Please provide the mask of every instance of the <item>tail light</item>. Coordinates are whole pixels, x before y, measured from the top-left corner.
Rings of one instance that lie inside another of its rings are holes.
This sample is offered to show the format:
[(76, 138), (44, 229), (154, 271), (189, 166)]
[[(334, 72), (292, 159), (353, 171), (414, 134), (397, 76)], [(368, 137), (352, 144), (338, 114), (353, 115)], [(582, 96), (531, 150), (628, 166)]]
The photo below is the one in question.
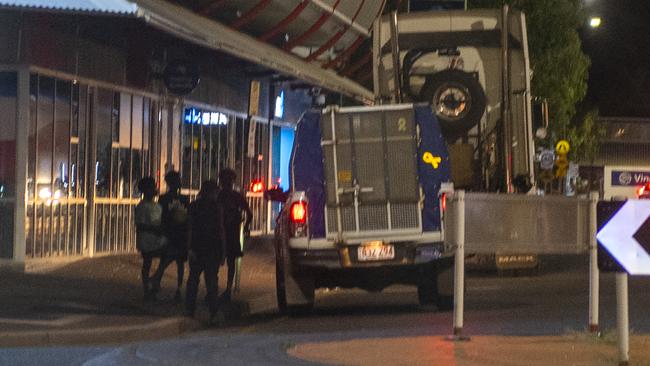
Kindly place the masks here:
[(637, 197), (639, 197), (643, 195), (646, 189), (646, 186), (642, 186), (637, 188)]
[(260, 180), (254, 180), (250, 183), (249, 188), (249, 190), (254, 193), (260, 193), (264, 191), (264, 183)]
[(442, 193), (440, 197), (440, 205), (443, 215), (446, 210), (446, 199), (447, 193)]
[(289, 218), (291, 234), (294, 237), (300, 237), (307, 236), (307, 203), (304, 201), (296, 201), (291, 204), (289, 211)]

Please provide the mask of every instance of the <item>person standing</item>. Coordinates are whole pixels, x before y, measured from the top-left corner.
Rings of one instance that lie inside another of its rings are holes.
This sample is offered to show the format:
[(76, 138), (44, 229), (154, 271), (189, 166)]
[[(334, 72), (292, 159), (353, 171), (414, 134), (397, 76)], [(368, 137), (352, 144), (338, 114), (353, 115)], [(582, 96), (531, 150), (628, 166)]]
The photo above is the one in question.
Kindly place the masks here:
[(223, 169), (219, 175), (219, 182), (221, 190), (219, 194), (219, 202), (223, 208), (224, 214), (224, 223), (226, 246), (227, 276), (227, 285), (225, 290), (221, 297), (222, 301), (230, 301), (237, 259), (243, 256), (242, 247), (240, 241), (240, 232), (243, 219), (242, 214), (246, 214), (244, 229), (244, 233), (249, 233), (252, 219), (252, 212), (248, 204), (242, 194), (233, 189), (234, 182), (236, 178), (236, 174), (234, 170), (230, 169)]
[(162, 217), (161, 224), (163, 232), (169, 243), (166, 249), (159, 268), (155, 276), (155, 290), (159, 290), (161, 281), (165, 270), (172, 262), (176, 262), (177, 274), (177, 288), (175, 294), (175, 301), (181, 301), (181, 289), (183, 284), (185, 263), (187, 260), (187, 229), (188, 225), (187, 214), (189, 199), (188, 197), (180, 194), (181, 181), (179, 172), (171, 171), (165, 175), (165, 179), (168, 189), (166, 193), (160, 196), (159, 203), (162, 208)]
[(161, 226), (162, 207), (155, 201), (156, 189), (156, 185), (155, 180), (151, 177), (145, 177), (138, 182), (138, 188), (142, 195), (142, 199), (135, 209), (136, 241), (136, 248), (141, 253), (143, 260), (141, 272), (144, 293), (144, 297), (146, 301), (155, 299), (155, 292), (150, 289), (151, 280), (149, 275), (153, 259), (157, 257), (162, 257), (165, 241), (162, 236)]
[(220, 321), (219, 316), (219, 307), (217, 299), (218, 287), (218, 269), (223, 260), (225, 252), (225, 242), (223, 222), (223, 211), (217, 200), (219, 190), (217, 184), (211, 181), (207, 181), (202, 184), (197, 200), (190, 205), (189, 212), (189, 228), (188, 232), (189, 252), (189, 273), (186, 290), (185, 312), (186, 316), (194, 316), (199, 281), (202, 272), (207, 294), (207, 300), (210, 312), (210, 324), (214, 324)]

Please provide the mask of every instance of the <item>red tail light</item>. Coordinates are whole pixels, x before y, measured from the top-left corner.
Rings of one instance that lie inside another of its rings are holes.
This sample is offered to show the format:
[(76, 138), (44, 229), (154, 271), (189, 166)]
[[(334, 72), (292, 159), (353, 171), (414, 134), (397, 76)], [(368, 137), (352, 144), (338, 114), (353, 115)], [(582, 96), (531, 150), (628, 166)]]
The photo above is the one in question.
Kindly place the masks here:
[(264, 191), (264, 185), (262, 181), (260, 180), (253, 180), (250, 185), (249, 188), (251, 192), (255, 193), (259, 193)]
[(446, 211), (446, 193), (442, 193), (440, 199), (441, 209), (443, 213)]
[(308, 213), (307, 210), (307, 203), (304, 201), (297, 201), (292, 203), (289, 209), (289, 222), (290, 232), (292, 237), (303, 237), (308, 236), (307, 217)]
[(297, 201), (292, 204), (290, 208), (290, 218), (293, 223), (305, 223), (307, 215), (307, 207), (305, 201)]
[(643, 195), (645, 191), (646, 187), (647, 186), (642, 186), (637, 188), (637, 197), (639, 197)]

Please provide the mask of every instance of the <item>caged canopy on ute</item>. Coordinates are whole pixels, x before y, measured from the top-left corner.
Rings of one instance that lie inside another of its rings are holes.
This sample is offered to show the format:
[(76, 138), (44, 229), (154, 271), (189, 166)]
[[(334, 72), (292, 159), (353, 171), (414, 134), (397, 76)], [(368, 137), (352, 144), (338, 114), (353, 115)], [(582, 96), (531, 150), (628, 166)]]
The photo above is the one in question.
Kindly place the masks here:
[(402, 104), (370, 107), (329, 107), (321, 111), (311, 111), (304, 114), (297, 125), (290, 165), (290, 189), (276, 228), (276, 260), (278, 301), (281, 310), (309, 307), (313, 304), (315, 287), (358, 287), (376, 292), (394, 283), (417, 285), (420, 303), (434, 303), (441, 308), (450, 308), (452, 304), (452, 279), (453, 251), (444, 247), (441, 226), (441, 190), (450, 180), (449, 158), (437, 119), (428, 105)]

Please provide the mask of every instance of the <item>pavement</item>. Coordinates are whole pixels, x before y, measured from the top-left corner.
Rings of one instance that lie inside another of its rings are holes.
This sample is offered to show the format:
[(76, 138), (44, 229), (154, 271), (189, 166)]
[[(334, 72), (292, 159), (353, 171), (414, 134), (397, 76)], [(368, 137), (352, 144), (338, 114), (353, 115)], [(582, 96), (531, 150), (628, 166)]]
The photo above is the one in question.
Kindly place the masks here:
[[(119, 346), (115, 351), (96, 359), (88, 364), (139, 364), (156, 365), (157, 361), (143, 363), (142, 357), (147, 354), (152, 361), (162, 350), (153, 347), (151, 342), (159, 342), (171, 352), (166, 364), (175, 364), (172, 357), (184, 352), (169, 345), (166, 340), (187, 333), (208, 335), (209, 350), (227, 358), (230, 351), (233, 364), (267, 364), (268, 359), (256, 363), (241, 357), (248, 349), (235, 348), (233, 344), (250, 345), (255, 343), (232, 341), (237, 337), (252, 337), (249, 315), (273, 312), (276, 307), (274, 292), (273, 250), (271, 241), (266, 238), (249, 241), (249, 250), (243, 259), (242, 291), (234, 296), (232, 304), (226, 309), (226, 326), (249, 325), (244, 333), (225, 336), (201, 330), (212, 331), (207, 324), (208, 313), (205, 305), (199, 308), (194, 320), (182, 316), (182, 304), (173, 301), (176, 271), (174, 263), (166, 272), (158, 301), (151, 303), (143, 301), (140, 278), (141, 259), (136, 253), (89, 258), (48, 259), (28, 261), (26, 273), (0, 272), (0, 347), (8, 351), (28, 346), (31, 353), (36, 347), (114, 344)], [(275, 343), (273, 336), (261, 333), (259, 342), (265, 342), (277, 364), (394, 365), (550, 365), (618, 365), (616, 334), (610, 331), (604, 334), (581, 332), (551, 336), (522, 336), (472, 335), (469, 341), (450, 341), (439, 335), (396, 335), (381, 337), (371, 334), (356, 337), (352, 331), (338, 339), (308, 338), (292, 343), (283, 338)], [(630, 338), (630, 365), (650, 365), (650, 335), (633, 333)], [(196, 345), (199, 341), (191, 336), (179, 341)], [(251, 355), (259, 355), (263, 346), (257, 345)], [(220, 272), (220, 289), (224, 286), (225, 274)], [(214, 358), (210, 358), (195, 364), (212, 364)], [(214, 347), (215, 342), (224, 344), (222, 348)], [(201, 288), (199, 299), (205, 294)]]
[[(524, 337), (504, 336), (472, 336), (469, 341), (450, 341), (444, 337), (432, 336), (389, 338), (373, 338), (328, 342), (305, 343), (293, 346), (286, 351), (289, 355), (302, 360), (335, 365), (425, 365), (508, 366), (524, 365), (528, 366), (569, 365), (576, 366), (617, 365), (619, 360), (616, 338), (613, 334), (601, 337), (584, 333), (577, 333), (558, 336), (528, 336)], [(635, 335), (630, 338), (630, 352), (629, 365), (650, 365), (650, 335)]]
[[(90, 258), (52, 258), (28, 260), (25, 273), (0, 272), (0, 347), (66, 345), (76, 345), (151, 340), (176, 336), (183, 333), (207, 328), (208, 310), (200, 300), (195, 319), (183, 317), (183, 304), (173, 300), (176, 284), (176, 268), (174, 263), (166, 269), (158, 299), (154, 302), (144, 302), (140, 275), (141, 257), (134, 253)], [(241, 292), (234, 295), (231, 304), (225, 307), (226, 324), (235, 324), (253, 311), (258, 312), (268, 310), (275, 306), (269, 286), (274, 282), (272, 242), (266, 238), (253, 238), (247, 243), (254, 254), (243, 258), (243, 274), (241, 280)], [(220, 272), (220, 290), (225, 287), (225, 265)], [(198, 299), (203, 299), (205, 293), (202, 280)], [(152, 272), (157, 266), (157, 260), (152, 267)], [(185, 280), (189, 273), (186, 267)]]

